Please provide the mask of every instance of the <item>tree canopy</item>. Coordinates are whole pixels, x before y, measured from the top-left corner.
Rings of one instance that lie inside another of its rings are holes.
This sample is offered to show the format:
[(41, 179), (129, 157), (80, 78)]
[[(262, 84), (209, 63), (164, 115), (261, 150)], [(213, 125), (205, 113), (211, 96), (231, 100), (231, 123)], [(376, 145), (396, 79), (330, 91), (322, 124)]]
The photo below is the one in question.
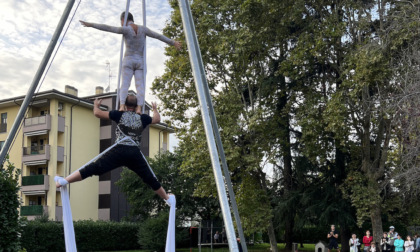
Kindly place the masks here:
[[(418, 110), (419, 100), (419, 66), (420, 4), (418, 0), (408, 2), (384, 0), (346, 1), (211, 0), (197, 0), (190, 3), (202, 56), (238, 205), (245, 232), (267, 231), (274, 251), (278, 239), (284, 239), (289, 250), (299, 236), (300, 229), (310, 226), (324, 227), (326, 236), (329, 224), (337, 224), (340, 229), (341, 244), (347, 244), (352, 231), (366, 225), (372, 228), (374, 238), (378, 240), (385, 228), (384, 223), (396, 222), (411, 225), (420, 217), (411, 209), (420, 203), (416, 194), (419, 187)], [(180, 158), (172, 186), (177, 187), (175, 176), (192, 179), (194, 185), (188, 191), (197, 198), (212, 199), (217, 206), (217, 194), (186, 46), (183, 51), (177, 51), (168, 47), (165, 73), (154, 81), (152, 90), (162, 102), (164, 114), (170, 118), (171, 125), (176, 126), (180, 144), (177, 152)], [(170, 1), (174, 10), (164, 32), (172, 37), (184, 40), (180, 13), (176, 1)], [(196, 204), (189, 214), (200, 208)]]

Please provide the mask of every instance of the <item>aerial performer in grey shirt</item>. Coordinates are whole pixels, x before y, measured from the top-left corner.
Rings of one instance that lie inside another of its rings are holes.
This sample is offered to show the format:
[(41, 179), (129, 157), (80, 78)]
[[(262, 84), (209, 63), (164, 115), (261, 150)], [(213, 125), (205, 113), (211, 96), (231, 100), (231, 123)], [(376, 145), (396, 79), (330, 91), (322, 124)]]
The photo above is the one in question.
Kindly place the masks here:
[(123, 26), (125, 13), (124, 11), (120, 16), (121, 22), (121, 27), (107, 26), (109, 25), (85, 22), (80, 20), (81, 24), (86, 27), (92, 27), (100, 30), (119, 34), (123, 34), (126, 48), (122, 65), (122, 84), (120, 92), (120, 111), (126, 111), (125, 102), (128, 94), (128, 90), (130, 86), (132, 77), (134, 74), (137, 94), (137, 98), (138, 104), (136, 108), (136, 113), (141, 114), (143, 103), (144, 105), (145, 93), (143, 57), (143, 52), (146, 36), (160, 40), (170, 45), (175, 46), (176, 50), (181, 50), (181, 43), (170, 39), (163, 35), (155, 32), (144, 26), (136, 25), (132, 14), (128, 12), (127, 26)]

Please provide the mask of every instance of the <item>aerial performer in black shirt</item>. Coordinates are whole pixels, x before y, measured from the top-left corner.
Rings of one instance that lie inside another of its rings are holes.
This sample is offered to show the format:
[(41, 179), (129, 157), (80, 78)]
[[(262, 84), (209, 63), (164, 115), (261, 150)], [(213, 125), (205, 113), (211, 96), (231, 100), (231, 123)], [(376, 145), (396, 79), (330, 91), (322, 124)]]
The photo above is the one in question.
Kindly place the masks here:
[(115, 27), (102, 24), (91, 23), (80, 20), (81, 24), (87, 27), (95, 28), (103, 31), (120, 34), (123, 34), (126, 47), (122, 67), (123, 65), (122, 74), (122, 84), (120, 92), (120, 111), (126, 111), (126, 106), (125, 102), (132, 77), (134, 74), (137, 94), (137, 106), (134, 111), (140, 115), (144, 104), (145, 96), (144, 69), (143, 62), (143, 52), (146, 36), (160, 40), (170, 45), (175, 46), (176, 50), (181, 50), (181, 43), (170, 39), (163, 35), (155, 32), (144, 26), (138, 25), (134, 23), (134, 19), (132, 14), (128, 12), (127, 26), (123, 26), (125, 13), (124, 11), (120, 17), (122, 27)]
[(160, 184), (144, 156), (140, 150), (141, 140), (141, 132), (150, 124), (156, 124), (160, 122), (160, 115), (157, 109), (156, 103), (152, 103), (153, 117), (145, 114), (138, 115), (135, 111), (137, 104), (137, 98), (133, 95), (128, 95), (125, 102), (127, 111), (119, 111), (115, 110), (109, 111), (103, 111), (99, 108), (101, 104), (101, 100), (95, 100), (93, 113), (97, 118), (112, 120), (117, 123), (116, 134), (118, 144), (96, 160), (61, 180), (56, 182), (56, 187), (58, 188), (66, 184), (83, 180), (93, 175), (99, 176), (116, 168), (124, 166), (135, 172), (147, 184), (163, 199), (170, 205), (175, 199), (174, 195), (169, 195)]

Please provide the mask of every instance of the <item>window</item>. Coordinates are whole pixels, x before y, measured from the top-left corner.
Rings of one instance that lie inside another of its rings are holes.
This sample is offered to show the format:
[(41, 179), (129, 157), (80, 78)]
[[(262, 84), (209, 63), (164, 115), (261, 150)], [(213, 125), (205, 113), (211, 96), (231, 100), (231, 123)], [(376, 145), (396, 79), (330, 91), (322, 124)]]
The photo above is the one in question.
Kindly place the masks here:
[(7, 113), (2, 113), (1, 115), (0, 128), (0, 132), (6, 132), (7, 130)]
[(5, 142), (4, 141), (0, 141), (0, 152), (3, 147)]

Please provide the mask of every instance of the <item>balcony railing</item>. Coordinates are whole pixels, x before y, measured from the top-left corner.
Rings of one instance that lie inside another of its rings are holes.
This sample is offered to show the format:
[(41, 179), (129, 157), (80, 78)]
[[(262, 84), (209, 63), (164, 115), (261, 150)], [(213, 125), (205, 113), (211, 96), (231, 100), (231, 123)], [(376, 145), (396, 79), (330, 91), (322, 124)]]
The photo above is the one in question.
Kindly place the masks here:
[(50, 146), (48, 145), (42, 145), (40, 146), (35, 146), (27, 147), (23, 147), (23, 155), (34, 155), (45, 154), (47, 149), (49, 150), (50, 149), (46, 146)]
[(22, 177), (22, 181), (21, 192), (22, 192), (26, 195), (45, 195), (46, 193), (49, 189), (49, 175), (33, 175), (31, 176), (24, 176)]
[(43, 146), (39, 146), (23, 147), (22, 163), (23, 162), (27, 165), (45, 164), (46, 162), (50, 160), (50, 145), (41, 145)]
[(44, 184), (44, 175), (32, 175), (30, 176), (26, 176), (22, 177), (22, 186), (42, 185)]
[(25, 117), (23, 129), (23, 133), (27, 135), (37, 135), (46, 134), (50, 129), (51, 131), (51, 116), (49, 115), (44, 115), (42, 116), (26, 118)]
[(43, 213), (47, 211), (48, 207), (47, 206), (39, 205), (35, 205), (31, 206), (21, 206), (20, 216), (39, 216), (43, 214)]
[(48, 119), (52, 118), (49, 116), (51, 115), (43, 115), (41, 116), (35, 117), (25, 118), (24, 122), (24, 126), (27, 127), (36, 125), (45, 124), (47, 123)]

